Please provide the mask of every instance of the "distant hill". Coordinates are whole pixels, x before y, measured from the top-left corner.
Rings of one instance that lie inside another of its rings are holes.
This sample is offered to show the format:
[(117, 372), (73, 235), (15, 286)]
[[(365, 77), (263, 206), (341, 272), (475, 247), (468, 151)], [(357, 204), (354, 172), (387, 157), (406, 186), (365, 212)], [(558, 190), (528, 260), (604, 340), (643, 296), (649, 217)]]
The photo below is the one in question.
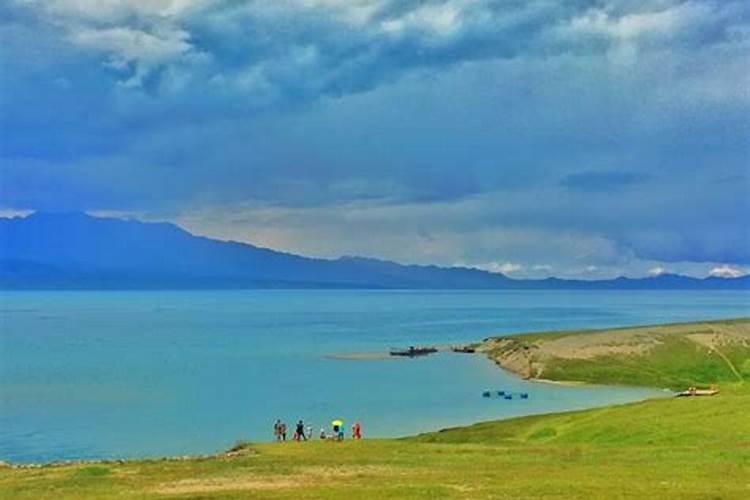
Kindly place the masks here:
[(714, 278), (699, 279), (674, 275), (668, 275), (639, 279), (620, 278), (613, 280), (589, 281), (552, 278), (541, 280), (516, 280), (503, 275), (470, 268), (404, 265), (386, 261), (355, 257), (346, 257), (334, 260), (309, 258), (258, 247), (244, 243), (220, 241), (193, 235), (173, 224), (95, 217), (81, 213), (35, 213), (30, 216), (0, 219), (0, 289), (105, 289), (294, 288), (533, 289), (750, 289), (750, 276), (732, 279)]

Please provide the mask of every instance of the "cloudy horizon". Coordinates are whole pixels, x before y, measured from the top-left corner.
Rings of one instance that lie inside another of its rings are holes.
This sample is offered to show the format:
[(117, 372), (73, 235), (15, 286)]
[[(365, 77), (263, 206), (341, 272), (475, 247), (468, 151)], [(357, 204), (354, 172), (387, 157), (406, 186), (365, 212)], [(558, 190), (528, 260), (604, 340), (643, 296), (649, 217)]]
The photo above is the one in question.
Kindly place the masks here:
[(357, 255), (409, 263), (470, 266), (518, 277), (602, 278), (670, 273), (732, 277), (747, 273), (750, 263), (750, 6), (745, 1), (691, 0), (521, 1), (261, 0), (11, 0), (0, 7), (0, 214), (73, 210), (176, 223), (194, 233), (318, 257)]

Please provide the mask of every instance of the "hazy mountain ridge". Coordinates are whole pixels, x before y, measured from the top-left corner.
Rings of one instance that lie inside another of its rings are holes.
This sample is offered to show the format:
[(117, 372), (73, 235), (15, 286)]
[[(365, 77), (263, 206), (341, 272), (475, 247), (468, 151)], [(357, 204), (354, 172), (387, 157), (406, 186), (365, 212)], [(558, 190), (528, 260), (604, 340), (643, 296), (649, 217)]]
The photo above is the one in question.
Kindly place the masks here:
[(620, 278), (612, 280), (591, 281), (551, 278), (540, 280), (516, 280), (503, 275), (470, 268), (409, 265), (362, 257), (344, 257), (334, 260), (310, 258), (276, 251), (245, 243), (221, 241), (194, 235), (173, 224), (93, 217), (82, 213), (37, 213), (24, 217), (0, 219), (0, 287), (15, 289), (54, 288), (72, 289), (163, 288), (259, 288), (263, 287), (336, 288), (401, 288), (556, 289), (750, 289), (750, 276), (733, 279), (713, 278), (700, 279), (674, 275), (664, 275), (642, 279)]

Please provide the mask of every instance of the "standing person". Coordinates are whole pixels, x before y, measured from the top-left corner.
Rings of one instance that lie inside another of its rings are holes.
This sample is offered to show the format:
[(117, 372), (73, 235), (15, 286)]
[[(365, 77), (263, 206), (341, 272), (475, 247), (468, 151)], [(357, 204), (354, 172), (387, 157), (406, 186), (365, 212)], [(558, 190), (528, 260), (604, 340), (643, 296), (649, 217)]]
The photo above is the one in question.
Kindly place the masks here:
[(358, 421), (353, 424), (352, 429), (352, 438), (358, 440), (362, 438), (361, 431), (361, 425)]
[(339, 441), (343, 440), (345, 432), (344, 423), (343, 419), (336, 419), (331, 422), (332, 428), (332, 438)]
[(305, 427), (302, 420), (299, 420), (297, 424), (296, 423), (296, 428), (295, 432), (296, 440), (302, 440), (307, 441), (307, 438), (305, 434)]
[(274, 437), (276, 441), (280, 441), (281, 439), (281, 420), (277, 419), (274, 424), (273, 427)]
[(286, 424), (282, 421), (279, 425), (280, 435), (282, 441), (286, 441), (287, 433), (287, 428)]
[(313, 430), (312, 426), (308, 424), (306, 427), (306, 436), (309, 438), (307, 439), (312, 439), (313, 437)]

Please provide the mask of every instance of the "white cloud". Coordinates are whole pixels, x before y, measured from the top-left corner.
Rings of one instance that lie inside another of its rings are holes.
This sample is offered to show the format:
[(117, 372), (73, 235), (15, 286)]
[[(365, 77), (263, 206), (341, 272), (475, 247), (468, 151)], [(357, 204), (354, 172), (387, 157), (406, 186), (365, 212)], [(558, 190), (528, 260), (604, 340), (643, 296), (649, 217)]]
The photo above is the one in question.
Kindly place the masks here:
[(370, 21), (377, 12), (385, 6), (388, 2), (387, 0), (285, 0), (281, 1), (277, 0), (267, 0), (270, 5), (277, 5), (285, 3), (291, 4), (292, 8), (323, 9), (327, 9), (333, 12), (338, 19), (344, 22), (359, 26), (364, 25)]
[[(99, 47), (114, 68), (121, 68), (123, 63), (137, 62), (135, 74), (127, 76), (129, 86), (135, 86), (150, 72), (162, 66), (180, 63), (192, 50), (222, 58), (213, 52), (227, 51), (233, 68), (225, 72), (220, 59), (215, 70), (206, 74), (204, 82), (239, 78), (236, 88), (254, 94), (256, 86), (242, 84), (254, 67), (296, 67), (295, 53), (284, 49), (307, 42), (326, 56), (313, 68), (319, 75), (304, 74), (302, 79), (293, 71), (282, 71), (268, 82), (280, 88), (291, 87), (294, 94), (304, 82), (313, 82), (312, 95), (366, 90), (382, 82), (376, 80), (367, 85), (350, 83), (364, 73), (387, 81), (392, 74), (400, 75), (422, 65), (451, 64), (474, 59), (508, 58), (516, 55), (549, 57), (568, 53), (572, 44), (587, 53), (599, 53), (618, 61), (634, 62), (640, 54), (642, 40), (666, 43), (674, 37), (688, 37), (711, 29), (718, 19), (738, 18), (734, 1), (720, 7), (704, 2), (664, 1), (649, 9), (641, 5), (618, 4), (592, 9), (544, 0), (529, 0), (525, 2), (482, 2), (478, 0), (448, 0), (399, 4), (388, 0), (241, 0), (229, 2), (214, 0), (14, 0), (67, 32), (72, 41), (86, 48)], [(742, 38), (742, 29), (729, 25), (726, 30)], [(613, 47), (601, 47), (598, 37), (611, 39)], [(657, 46), (670, 52), (672, 47)], [(433, 54), (420, 51), (445, 51)], [(269, 92), (260, 92), (264, 99)]]
[[(190, 32), (182, 26), (183, 22), (199, 10), (213, 4), (214, 0), (14, 0), (19, 4), (30, 7), (54, 26), (62, 28), (67, 35), (67, 40), (75, 46), (85, 50), (101, 53), (106, 59), (103, 65), (126, 76), (120, 82), (126, 87), (139, 87), (145, 77), (155, 70), (173, 63), (184, 63), (199, 60), (195, 56), (201, 53), (192, 45)], [(167, 78), (175, 76), (173, 71)]]
[(475, 266), (474, 267), (495, 273), (507, 274), (511, 274), (519, 272), (524, 270), (524, 266), (520, 264), (511, 262), (491, 262)]
[(605, 8), (592, 9), (572, 20), (569, 27), (575, 33), (604, 35), (619, 40), (632, 40), (676, 35), (681, 31), (687, 31), (695, 24), (712, 17), (714, 9), (712, 5), (696, 2), (688, 2), (672, 5), (666, 8), (643, 12), (636, 12), (617, 15)]
[(738, 267), (725, 264), (713, 267), (709, 272), (710, 276), (725, 278), (737, 278), (746, 275), (747, 273), (745, 270)]
[(217, 2), (217, 0), (14, 0), (19, 4), (35, 7), (62, 21), (85, 21), (101, 23), (128, 22), (128, 17), (151, 18), (168, 18), (181, 17)]
[(661, 266), (657, 266), (653, 267), (648, 270), (648, 274), (654, 276), (658, 276), (667, 273), (667, 269), (665, 267)]
[(462, 14), (467, 2), (448, 2), (441, 4), (425, 4), (414, 10), (408, 12), (403, 16), (383, 21), (381, 25), (383, 30), (388, 33), (399, 34), (412, 31), (423, 32), (440, 36), (447, 36), (457, 32), (462, 26)]
[(126, 86), (138, 86), (146, 75), (152, 70), (157, 67), (182, 56), (192, 50), (188, 33), (181, 30), (161, 30), (157, 35), (130, 28), (117, 27), (102, 29), (83, 29), (73, 33), (70, 38), (79, 46), (109, 54), (108, 65), (116, 70), (130, 72), (130, 65), (134, 66), (131, 75), (125, 83)]
[(546, 272), (548, 273), (552, 271), (553, 267), (553, 266), (545, 264), (537, 264), (532, 266), (532, 271)]
[(4, 209), (0, 209), (0, 218), (24, 217), (32, 213), (32, 210), (26, 210)]

